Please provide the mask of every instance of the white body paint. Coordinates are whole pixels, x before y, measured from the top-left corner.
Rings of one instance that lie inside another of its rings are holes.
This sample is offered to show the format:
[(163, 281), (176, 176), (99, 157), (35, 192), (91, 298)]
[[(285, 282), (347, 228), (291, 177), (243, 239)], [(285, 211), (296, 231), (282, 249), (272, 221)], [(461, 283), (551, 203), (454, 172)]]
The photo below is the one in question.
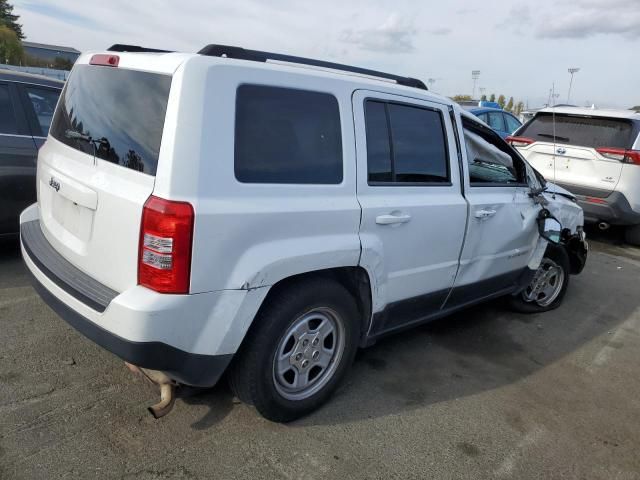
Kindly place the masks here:
[[(91, 157), (49, 137), (40, 151), (38, 163), (38, 203), (23, 211), (21, 223), (39, 219), (45, 238), (67, 261), (120, 294), (100, 314), (57, 287), (23, 252), (28, 268), (54, 296), (95, 324), (127, 340), (142, 342), (159, 341), (191, 353), (213, 355), (235, 353), (272, 285), (294, 275), (337, 267), (364, 267), (369, 277), (374, 313), (399, 300), (474, 283), (539, 262), (539, 240), (535, 219), (540, 207), (533, 203), (526, 186), (480, 188), (469, 186), (465, 147), (462, 148), (462, 170), (458, 162), (454, 127), (464, 143), (460, 121), (461, 109), (448, 99), (429, 92), (384, 81), (297, 66), (178, 54), (119, 53), (119, 67), (165, 73), (173, 75), (156, 177), (143, 174)], [(338, 101), (342, 131), (343, 181), (337, 185), (279, 185), (238, 183), (234, 175), (235, 91), (243, 82), (331, 93)], [(369, 188), (366, 178), (366, 142), (362, 103), (367, 96), (435, 108), (443, 113), (448, 140), (451, 186)], [(138, 248), (142, 208), (149, 195), (191, 203), (196, 211), (189, 295), (162, 295), (137, 284)], [(549, 200), (552, 211), (572, 231), (582, 224), (581, 208), (560, 196)], [(376, 217), (399, 211), (411, 216), (409, 222), (396, 225), (377, 224)], [(61, 184), (58, 192), (47, 185), (53, 175)], [(476, 216), (481, 210), (495, 211), (489, 219)], [(451, 122), (448, 110), (454, 109), (458, 127)], [(77, 64), (88, 64), (90, 54), (82, 56)]]

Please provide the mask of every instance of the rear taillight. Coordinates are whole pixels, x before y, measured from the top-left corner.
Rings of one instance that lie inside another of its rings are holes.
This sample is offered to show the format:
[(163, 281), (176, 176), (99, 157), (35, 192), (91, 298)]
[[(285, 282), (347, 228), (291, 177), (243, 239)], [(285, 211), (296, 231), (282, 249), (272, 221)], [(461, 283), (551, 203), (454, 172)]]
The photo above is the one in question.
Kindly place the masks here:
[(626, 163), (630, 163), (640, 165), (640, 151), (634, 150), (629, 150), (618, 148), (612, 148), (605, 147), (601, 148), (597, 148), (596, 151), (601, 155), (606, 158), (620, 161)]
[(194, 211), (191, 204), (185, 202), (169, 201), (152, 195), (146, 202), (143, 209), (139, 248), (138, 273), (138, 283), (153, 290), (163, 293), (184, 294), (189, 293), (192, 242), (194, 219)]
[(514, 136), (508, 136), (505, 141), (515, 147), (524, 147), (534, 143), (536, 142), (532, 139), (524, 137)]
[(115, 55), (105, 54), (96, 54), (91, 57), (90, 61), (90, 65), (97, 65), (104, 66), (117, 67), (119, 63), (119, 56)]

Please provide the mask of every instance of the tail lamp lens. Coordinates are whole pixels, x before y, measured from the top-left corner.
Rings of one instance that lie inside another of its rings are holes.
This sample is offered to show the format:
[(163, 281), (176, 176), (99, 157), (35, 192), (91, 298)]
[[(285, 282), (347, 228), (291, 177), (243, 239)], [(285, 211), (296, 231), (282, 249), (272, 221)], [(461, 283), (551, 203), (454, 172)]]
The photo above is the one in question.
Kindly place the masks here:
[(601, 155), (606, 158), (619, 161), (626, 163), (630, 163), (640, 165), (640, 151), (634, 150), (629, 150), (621, 148), (612, 148), (605, 147), (601, 148), (597, 148), (596, 151)]
[(166, 200), (152, 195), (145, 204), (143, 209), (139, 249), (138, 284), (162, 293), (185, 294), (189, 292), (194, 213), (193, 207), (189, 203)]
[(508, 136), (505, 140), (514, 147), (524, 147), (534, 143), (536, 142), (532, 139), (524, 137), (512, 136)]

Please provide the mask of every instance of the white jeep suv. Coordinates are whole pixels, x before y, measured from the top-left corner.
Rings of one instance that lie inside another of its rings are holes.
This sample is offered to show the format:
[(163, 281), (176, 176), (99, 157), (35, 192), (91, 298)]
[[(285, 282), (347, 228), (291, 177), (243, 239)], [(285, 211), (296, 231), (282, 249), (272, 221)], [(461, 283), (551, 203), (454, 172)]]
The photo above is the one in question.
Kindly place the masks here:
[(626, 242), (640, 246), (640, 113), (621, 110), (602, 110), (568, 107), (542, 109), (525, 125), (507, 139), (544, 177), (572, 192), (584, 210), (585, 221), (598, 224), (599, 228), (605, 230), (611, 225), (625, 226)]
[(162, 401), (151, 410), (160, 417), (172, 406), (175, 385), (212, 386), (226, 371), (236, 395), (271, 420), (288, 421), (310, 412), (326, 400), (345, 375), (358, 348), (370, 345), (381, 337), (485, 300), (506, 295), (519, 311), (544, 311), (560, 305), (571, 274), (580, 272), (586, 260), (582, 210), (565, 191), (545, 192), (544, 180), (490, 128), (446, 98), (431, 93), (417, 80), (348, 66), (212, 44), (196, 54), (164, 52), (118, 44), (105, 53), (83, 55), (75, 65), (58, 104), (49, 137), (39, 153), (37, 180), (38, 201), (21, 214), (21, 246), (25, 261), (40, 295), (57, 313), (80, 332), (162, 385)]

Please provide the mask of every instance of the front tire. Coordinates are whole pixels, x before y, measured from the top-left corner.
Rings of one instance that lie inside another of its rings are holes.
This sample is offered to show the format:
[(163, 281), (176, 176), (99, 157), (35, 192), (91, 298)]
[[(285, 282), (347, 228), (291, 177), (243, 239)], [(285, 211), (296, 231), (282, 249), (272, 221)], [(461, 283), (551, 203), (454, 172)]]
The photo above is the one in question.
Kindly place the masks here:
[(509, 297), (510, 308), (521, 313), (538, 313), (552, 310), (561, 305), (569, 284), (570, 264), (568, 255), (563, 246), (550, 244), (532, 281), (523, 291), (514, 296)]
[(275, 422), (289, 422), (314, 411), (327, 401), (346, 374), (353, 361), (357, 349), (359, 328), (358, 309), (352, 296), (341, 284), (325, 278), (316, 278), (302, 281), (285, 288), (281, 288), (270, 294), (266, 304), (262, 307), (231, 369), (230, 378), (232, 388), (239, 399), (248, 404), (253, 404), (264, 417)]
[(640, 225), (633, 225), (635, 226), (630, 226), (625, 229), (625, 240), (628, 244), (636, 246), (640, 246)]

